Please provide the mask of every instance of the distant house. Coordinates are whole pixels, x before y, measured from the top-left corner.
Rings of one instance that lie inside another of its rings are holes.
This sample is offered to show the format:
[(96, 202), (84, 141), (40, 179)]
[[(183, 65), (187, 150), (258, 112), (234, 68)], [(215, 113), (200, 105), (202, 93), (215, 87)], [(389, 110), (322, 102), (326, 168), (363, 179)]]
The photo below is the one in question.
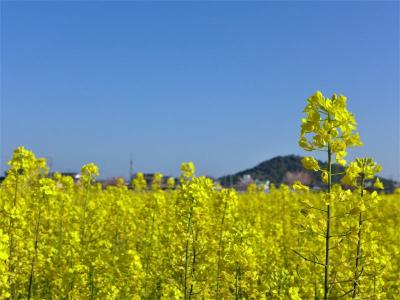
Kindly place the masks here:
[(268, 193), (270, 190), (270, 181), (267, 179), (264, 185), (264, 191)]

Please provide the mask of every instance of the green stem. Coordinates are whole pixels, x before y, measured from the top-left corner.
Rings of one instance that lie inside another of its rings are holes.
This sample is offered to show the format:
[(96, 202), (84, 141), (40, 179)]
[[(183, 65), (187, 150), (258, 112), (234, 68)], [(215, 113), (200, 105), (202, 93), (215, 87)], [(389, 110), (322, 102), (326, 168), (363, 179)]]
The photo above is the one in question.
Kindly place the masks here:
[(241, 299), (240, 290), (240, 275), (241, 277), (240, 270), (240, 264), (238, 263), (236, 263), (235, 286), (235, 300), (237, 300)]
[(193, 286), (195, 269), (196, 257), (196, 250), (194, 246), (193, 248), (193, 259), (191, 271), (191, 276), (192, 280), (189, 294), (189, 300), (191, 300), (193, 296)]
[(87, 185), (86, 188), (86, 192), (85, 199), (83, 205), (82, 226), (81, 224), (81, 247), (82, 247), (81, 251), (83, 251), (85, 244), (86, 225), (87, 204), (89, 198), (90, 180), (89, 180)]
[(89, 274), (90, 282), (90, 298), (91, 300), (95, 299), (95, 278), (94, 280), (95, 272), (95, 268), (92, 266), (90, 266)]
[[(81, 243), (80, 256), (82, 260), (86, 262), (85, 260), (88, 259), (85, 254), (87, 253), (88, 242), (87, 244), (86, 241), (86, 225), (87, 211), (87, 207), (89, 199), (89, 195), (90, 183), (91, 183), (90, 179), (89, 179), (86, 186), (86, 193), (83, 205), (83, 210), (81, 224)], [(92, 282), (91, 280), (88, 287), (90, 291), (91, 298), (92, 300), (93, 294), (93, 289)], [(92, 274), (91, 275), (91, 270), (89, 270), (88, 277), (91, 278)], [(88, 263), (91, 264), (90, 260)], [(74, 278), (73, 276), (73, 280), (74, 282)]]
[(58, 272), (61, 272), (62, 260), (63, 256), (64, 258), (63, 243), (63, 236), (64, 216), (64, 197), (60, 197), (59, 217), (60, 218), (59, 229), (58, 243), (57, 260), (57, 268)]
[[(359, 266), (361, 258), (361, 253), (362, 249), (361, 248), (362, 228), (363, 219), (362, 212), (360, 212), (359, 215), (358, 233), (357, 248), (355, 266), (354, 281), (353, 288), (352, 299), (355, 299), (357, 292), (357, 288), (359, 288), (360, 281)], [(361, 198), (362, 198), (364, 194), (364, 190), (365, 176), (363, 172), (361, 175)]]
[[(9, 274), (13, 274), (15, 272), (14, 257), (14, 236), (13, 232), (14, 226), (14, 219), (11, 215), (10, 217), (9, 232), (10, 237), (9, 252)], [(16, 178), (14, 195), (13, 204), (13, 209), (16, 209), (17, 203), (18, 190), (19, 180), (19, 170), (16, 174)], [(10, 283), (10, 289), (11, 299), (15, 299), (16, 297), (15, 282), (13, 281), (11, 282)]]
[(158, 205), (157, 204), (157, 199), (158, 198), (154, 197), (155, 205), (154, 203), (154, 208), (152, 212), (152, 219), (150, 229), (149, 240), (146, 244), (145, 263), (145, 273), (146, 277), (145, 288), (145, 298), (148, 298), (147, 292), (148, 286), (149, 284), (148, 279), (150, 276), (149, 272), (151, 260), (152, 243), (153, 239), (154, 232), (155, 216), (155, 211)]
[(217, 268), (217, 280), (216, 295), (216, 299), (220, 300), (220, 279), (221, 265), (223, 249), (223, 231), (224, 225), (225, 215), (227, 204), (227, 203), (225, 200), (224, 206), (221, 223), (221, 227), (219, 239), (218, 259)]
[(191, 231), (192, 223), (193, 205), (192, 203), (189, 210), (188, 221), (187, 234), (188, 236), (186, 241), (185, 254), (185, 264), (184, 283), (184, 299), (186, 300), (187, 298), (187, 288), (188, 290), (187, 282), (188, 274), (189, 260), (188, 255), (189, 257), (189, 235)]
[[(329, 252), (330, 248), (329, 244), (330, 240), (331, 220), (331, 208), (329, 203), (327, 206), (326, 224), (325, 249), (325, 264), (324, 269), (325, 267), (324, 282), (324, 300), (327, 300), (329, 296), (329, 266), (330, 254)], [(332, 154), (331, 149), (329, 144), (328, 147), (328, 194), (332, 193), (331, 192), (331, 188), (332, 180), (331, 182), (332, 166)]]
[(41, 196), (38, 202), (38, 214), (35, 231), (34, 250), (34, 255), (32, 259), (31, 265), (31, 269), (29, 279), (29, 283), (27, 299), (31, 299), (32, 290), (34, 277), (34, 268), (36, 263), (38, 250), (39, 233), (40, 229), (41, 208), (41, 200), (40, 202)]

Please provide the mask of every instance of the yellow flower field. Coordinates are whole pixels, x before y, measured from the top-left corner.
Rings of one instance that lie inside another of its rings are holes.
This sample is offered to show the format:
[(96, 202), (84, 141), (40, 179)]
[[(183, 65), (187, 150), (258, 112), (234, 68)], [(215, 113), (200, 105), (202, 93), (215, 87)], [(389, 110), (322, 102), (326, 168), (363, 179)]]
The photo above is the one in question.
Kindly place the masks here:
[[(97, 166), (90, 164), (82, 168), (83, 179), (76, 185), (71, 178), (58, 175), (51, 179), (43, 176), (46, 172), (44, 161), (36, 158), (32, 152), (18, 147), (11, 161), (11, 169), (1, 186), (0, 215), (0, 294), (2, 299), (262, 299), (316, 299), (323, 297), (324, 245), (324, 212), (317, 207), (324, 207), (325, 197), (323, 193), (292, 191), (286, 186), (273, 188), (269, 194), (256, 189), (240, 194), (233, 190), (217, 188), (208, 178), (194, 176), (194, 166), (184, 163), (180, 183), (176, 189), (161, 190), (156, 181), (150, 190), (144, 190), (134, 181), (134, 190), (122, 184), (103, 189), (93, 181), (98, 174)], [(375, 195), (367, 200), (376, 203), (365, 208), (362, 262), (362, 272), (359, 278), (358, 298), (385, 299), (396, 299), (400, 293), (398, 275), (400, 271), (400, 235), (399, 230), (400, 200), (398, 195)], [(331, 242), (331, 297), (337, 297), (352, 289), (357, 249), (358, 211), (344, 212), (360, 199), (356, 194), (337, 190), (340, 195), (335, 201), (342, 206), (335, 211), (337, 217), (332, 219)]]
[[(196, 177), (193, 163), (182, 163), (179, 181), (169, 178), (166, 189), (161, 189), (162, 175), (156, 174), (149, 188), (141, 172), (128, 186), (121, 179), (116, 185), (103, 188), (95, 179), (100, 175), (97, 166), (91, 163), (82, 167), (80, 181), (59, 174), (49, 177), (45, 160), (39, 159), (30, 151), (22, 147), (16, 149), (9, 163), (10, 167), (0, 189), (0, 299), (293, 299), (400, 299), (400, 190), (391, 195), (379, 193), (384, 184), (375, 176), (382, 168), (370, 158), (359, 158), (348, 164), (345, 160), (347, 147), (361, 146), (354, 116), (347, 110), (345, 97), (341, 95), (327, 98), (318, 92), (309, 98), (305, 110), (307, 117), (302, 120), (299, 145), (309, 152), (318, 150), (327, 152), (328, 169), (322, 169), (314, 157), (305, 157), (302, 162), (305, 168), (319, 173), (327, 186), (327, 191), (315, 192), (299, 181), (291, 187), (284, 185), (273, 187), (267, 193), (255, 186), (250, 186), (245, 193), (223, 188), (207, 177)], [(343, 173), (336, 174), (332, 172), (333, 161), (347, 167)], [(332, 176), (341, 176), (342, 185), (332, 183)], [(375, 183), (367, 189), (366, 181)]]

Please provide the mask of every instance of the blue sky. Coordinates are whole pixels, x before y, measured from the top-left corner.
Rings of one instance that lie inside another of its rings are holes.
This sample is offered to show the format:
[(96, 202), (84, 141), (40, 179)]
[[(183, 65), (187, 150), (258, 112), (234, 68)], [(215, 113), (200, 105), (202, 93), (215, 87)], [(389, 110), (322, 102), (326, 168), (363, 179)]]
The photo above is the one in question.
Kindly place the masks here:
[(350, 158), (357, 156), (372, 156), (383, 165), (385, 177), (400, 179), (399, 138), (399, 2), (106, 2), (1, 2), (1, 173), (16, 146), (23, 145), (39, 155), (51, 158), (53, 170), (74, 171), (91, 160), (98, 164), (103, 178), (118, 175), (128, 176), (129, 162), (131, 157), (136, 171), (152, 172), (159, 171), (169, 175), (177, 175), (181, 161), (194, 161), (199, 174), (218, 176), (248, 168), (277, 155), (306, 154), (297, 145), (303, 108), (307, 97), (317, 90), (329, 95), (335, 92), (347, 95), (349, 109), (355, 113), (364, 147), (350, 150)]

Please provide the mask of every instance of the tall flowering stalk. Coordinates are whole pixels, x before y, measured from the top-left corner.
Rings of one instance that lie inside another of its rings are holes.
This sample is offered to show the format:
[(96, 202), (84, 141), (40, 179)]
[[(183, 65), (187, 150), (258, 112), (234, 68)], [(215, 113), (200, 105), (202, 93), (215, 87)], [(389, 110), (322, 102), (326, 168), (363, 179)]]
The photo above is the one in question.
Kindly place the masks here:
[(332, 165), (334, 161), (344, 166), (346, 163), (345, 158), (347, 154), (346, 149), (350, 147), (362, 145), (358, 133), (355, 132), (356, 128), (356, 122), (353, 114), (347, 110), (346, 96), (333, 94), (331, 98), (324, 97), (322, 93), (318, 91), (307, 100), (307, 104), (304, 110), (306, 117), (302, 119), (301, 132), (299, 144), (305, 151), (326, 151), (328, 164), (327, 169), (321, 169), (314, 157), (305, 157), (302, 162), (305, 168), (321, 172), (323, 181), (328, 184), (326, 203), (326, 217), (325, 252), (324, 275), (324, 299), (328, 299), (330, 288), (329, 279), (330, 273), (330, 249), (332, 210), (333, 201), (336, 196), (332, 192), (332, 175)]
[[(375, 162), (374, 162), (372, 158), (358, 158), (353, 162), (351, 162), (346, 170), (345, 175), (342, 179), (342, 183), (351, 186), (359, 187), (359, 199), (349, 213), (353, 215), (358, 215), (357, 241), (355, 263), (353, 282), (352, 299), (356, 298), (360, 291), (360, 283), (364, 270), (363, 247), (362, 242), (365, 231), (363, 224), (364, 222), (364, 217), (363, 213), (374, 203), (377, 198), (376, 192), (369, 194), (365, 189), (366, 181), (374, 178), (376, 174), (381, 171), (382, 167)], [(382, 182), (377, 177), (374, 184), (375, 189), (384, 189)]]
[(7, 176), (2, 185), (5, 191), (5, 198), (3, 201), (3, 211), (9, 220), (6, 232), (9, 237), (8, 258), (7, 262), (8, 266), (8, 280), (9, 291), (7, 291), (10, 299), (18, 299), (24, 290), (20, 287), (21, 282), (20, 277), (23, 272), (24, 258), (22, 253), (26, 254), (29, 250), (29, 248), (20, 249), (24, 242), (24, 235), (29, 235), (31, 229), (29, 226), (29, 216), (25, 215), (30, 209), (30, 204), (28, 200), (32, 195), (33, 188), (36, 184), (40, 175), (47, 172), (45, 160), (36, 158), (33, 152), (28, 150), (23, 147), (19, 147), (14, 150), (13, 156), (7, 164), (11, 167), (7, 172)]
[[(181, 186), (182, 194), (182, 198), (185, 200), (184, 203), (188, 203), (187, 222), (186, 238), (185, 247), (185, 254), (184, 279), (184, 299), (191, 298), (191, 294), (188, 295), (189, 283), (189, 272), (190, 256), (189, 258), (190, 250), (190, 241), (193, 236), (192, 224), (193, 212), (195, 203), (195, 199), (189, 189), (191, 185), (190, 183), (194, 176), (195, 169), (193, 163), (189, 162), (190, 163), (183, 163), (181, 167), (182, 174), (181, 179), (182, 184)], [(193, 259), (195, 262), (195, 253), (193, 253)]]
[(38, 256), (40, 237), (41, 226), (42, 218), (42, 212), (45, 207), (49, 207), (47, 203), (43, 204), (47, 200), (55, 194), (55, 183), (52, 179), (48, 178), (41, 178), (39, 181), (39, 192), (37, 196), (37, 200), (35, 212), (35, 219), (36, 225), (35, 223), (34, 240), (33, 242), (34, 246), (34, 251), (31, 262), (31, 266), (29, 278), (29, 282), (27, 298), (28, 300), (31, 299), (34, 281), (35, 271), (35, 267), (37, 262)]
[(199, 270), (202, 263), (199, 259), (199, 247), (201, 244), (201, 238), (199, 235), (206, 219), (202, 216), (204, 206), (207, 202), (213, 189), (213, 181), (203, 176), (199, 177), (194, 176), (195, 169), (193, 163), (189, 162), (190, 163), (183, 163), (181, 168), (182, 174), (180, 178), (181, 185), (179, 189), (179, 196), (183, 206), (186, 211), (186, 228), (185, 233), (186, 239), (185, 244), (184, 267), (183, 281), (184, 289), (184, 299), (193, 299), (195, 294), (197, 294), (196, 287)]
[(81, 255), (85, 264), (88, 265), (88, 272), (87, 277), (89, 282), (88, 284), (90, 299), (94, 299), (96, 294), (95, 279), (95, 263), (89, 258), (91, 253), (90, 244), (91, 243), (90, 238), (91, 231), (89, 227), (90, 225), (90, 217), (88, 213), (91, 209), (90, 200), (90, 192), (97, 176), (99, 176), (99, 171), (97, 166), (93, 163), (85, 164), (81, 169), (82, 178), (81, 176), (82, 185), (85, 190), (85, 195), (82, 204), (80, 233)]

